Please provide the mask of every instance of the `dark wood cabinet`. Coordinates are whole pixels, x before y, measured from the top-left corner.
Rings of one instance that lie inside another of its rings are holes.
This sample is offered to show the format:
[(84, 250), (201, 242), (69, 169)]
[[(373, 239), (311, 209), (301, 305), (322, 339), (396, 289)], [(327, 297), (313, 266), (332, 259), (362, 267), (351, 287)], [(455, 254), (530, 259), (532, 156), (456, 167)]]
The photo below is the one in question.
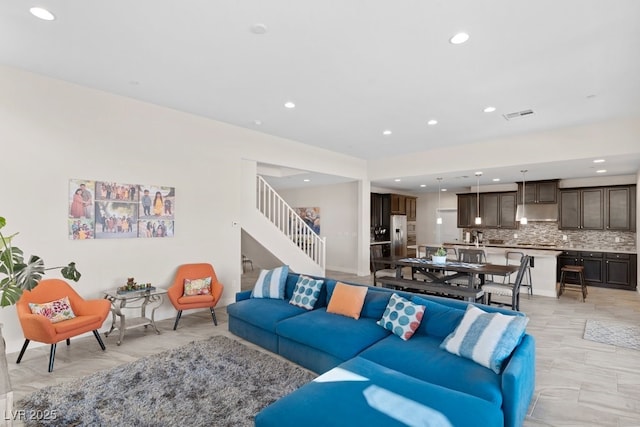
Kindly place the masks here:
[(515, 219), (517, 200), (516, 202), (517, 192), (504, 192), (500, 193), (480, 193), (480, 209), (482, 220), (482, 228), (495, 228), (514, 229), (518, 227)]
[(600, 187), (596, 188), (564, 189), (560, 190), (559, 219), (559, 229), (573, 229), (600, 230), (604, 230), (604, 189)]
[(608, 286), (611, 287), (623, 289), (635, 290), (637, 286), (637, 255), (633, 254), (615, 253), (607, 253), (605, 261), (605, 280)]
[(391, 214), (406, 215), (406, 203), (404, 195), (395, 194), (391, 194)]
[[(540, 203), (553, 204), (557, 204), (558, 180), (547, 180), (545, 181), (539, 181), (525, 182), (525, 190), (524, 199), (526, 204), (536, 204)], [(522, 183), (518, 183), (518, 200), (522, 202)]]
[(475, 218), (477, 214), (477, 201), (476, 194), (458, 194), (457, 197), (457, 228), (463, 228), (476, 227), (475, 222)]
[(622, 231), (636, 231), (636, 185), (621, 186), (580, 188), (560, 189), (559, 194), (559, 229), (572, 229)]
[(405, 210), (407, 217), (407, 221), (416, 221), (417, 217), (417, 197), (405, 196)]
[(605, 188), (605, 196), (606, 218), (605, 229), (612, 231), (636, 231), (636, 186), (620, 186), (618, 187), (609, 187)]
[[(617, 253), (610, 253), (579, 251), (564, 251), (557, 257), (557, 280), (560, 281), (560, 269), (566, 265), (579, 265), (584, 266), (584, 274), (587, 285), (622, 289), (635, 290), (637, 286), (637, 255), (633, 254)], [(569, 277), (569, 280), (577, 281), (577, 277)]]
[(391, 199), (389, 194), (371, 193), (371, 204), (370, 208), (372, 235), (375, 229), (384, 229), (387, 231), (382, 235), (376, 236), (372, 236), (373, 240), (377, 237), (378, 240), (389, 240), (391, 207)]

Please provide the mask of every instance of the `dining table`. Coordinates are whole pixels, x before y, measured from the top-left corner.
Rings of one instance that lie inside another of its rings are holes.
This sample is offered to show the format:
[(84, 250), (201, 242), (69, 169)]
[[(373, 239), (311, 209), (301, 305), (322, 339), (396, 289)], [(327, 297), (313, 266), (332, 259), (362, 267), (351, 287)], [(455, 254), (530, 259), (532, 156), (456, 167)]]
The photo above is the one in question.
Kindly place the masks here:
[[(468, 288), (481, 287), (485, 282), (486, 276), (507, 276), (518, 271), (519, 265), (512, 265), (485, 263), (471, 263), (448, 259), (443, 263), (437, 263), (427, 258), (418, 258), (398, 256), (392, 256), (378, 258), (374, 261), (386, 264), (396, 267), (396, 278), (402, 278), (402, 271), (404, 267), (411, 267), (411, 279), (414, 279), (415, 272), (419, 272), (425, 276), (430, 283), (436, 283), (445, 284), (453, 279), (461, 277), (468, 277)], [(476, 275), (480, 278), (479, 284), (473, 280)]]

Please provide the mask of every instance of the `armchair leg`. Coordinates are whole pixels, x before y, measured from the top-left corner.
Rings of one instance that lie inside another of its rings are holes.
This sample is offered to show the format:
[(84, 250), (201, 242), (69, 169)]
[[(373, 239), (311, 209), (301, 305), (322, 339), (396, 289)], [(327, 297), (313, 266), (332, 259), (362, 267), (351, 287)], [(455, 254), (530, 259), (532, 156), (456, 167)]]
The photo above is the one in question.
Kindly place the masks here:
[(52, 372), (53, 370), (55, 356), (56, 348), (56, 344), (54, 343), (55, 344), (51, 344), (48, 372)]
[(25, 352), (30, 341), (29, 339), (25, 339), (25, 341), (20, 352), (16, 362), (16, 364), (19, 364)]
[(100, 346), (103, 351), (106, 349), (106, 348), (100, 336), (100, 335), (97, 330), (94, 330), (92, 331)]
[(214, 309), (215, 308), (211, 307), (210, 310), (212, 317), (214, 325), (217, 326), (217, 321)]
[(183, 310), (178, 310), (178, 311), (174, 325), (173, 330), (176, 330), (178, 325), (178, 323), (181, 317), (182, 311)]
[(69, 345), (70, 345), (70, 340), (68, 337), (66, 340), (66, 344)]

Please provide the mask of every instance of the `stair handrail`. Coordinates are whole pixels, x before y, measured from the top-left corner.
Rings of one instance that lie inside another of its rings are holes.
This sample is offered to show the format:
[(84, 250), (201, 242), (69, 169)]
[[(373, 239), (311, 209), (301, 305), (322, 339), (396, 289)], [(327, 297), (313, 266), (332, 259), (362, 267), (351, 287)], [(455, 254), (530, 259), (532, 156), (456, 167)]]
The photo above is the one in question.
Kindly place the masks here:
[(317, 264), (324, 270), (325, 269), (326, 249), (326, 243), (325, 238), (318, 235), (304, 220), (273, 188), (262, 176), (257, 175), (257, 184), (256, 207), (263, 215)]

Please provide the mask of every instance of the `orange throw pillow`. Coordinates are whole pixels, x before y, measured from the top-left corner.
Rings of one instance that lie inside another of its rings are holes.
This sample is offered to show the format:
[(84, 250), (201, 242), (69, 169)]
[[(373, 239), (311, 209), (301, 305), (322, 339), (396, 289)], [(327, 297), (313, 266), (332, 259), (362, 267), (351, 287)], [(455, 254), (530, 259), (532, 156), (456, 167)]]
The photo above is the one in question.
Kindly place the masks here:
[(359, 319), (366, 295), (367, 291), (367, 287), (363, 286), (348, 285), (340, 282), (337, 282), (330, 300), (326, 312), (331, 313), (338, 314), (356, 319)]

